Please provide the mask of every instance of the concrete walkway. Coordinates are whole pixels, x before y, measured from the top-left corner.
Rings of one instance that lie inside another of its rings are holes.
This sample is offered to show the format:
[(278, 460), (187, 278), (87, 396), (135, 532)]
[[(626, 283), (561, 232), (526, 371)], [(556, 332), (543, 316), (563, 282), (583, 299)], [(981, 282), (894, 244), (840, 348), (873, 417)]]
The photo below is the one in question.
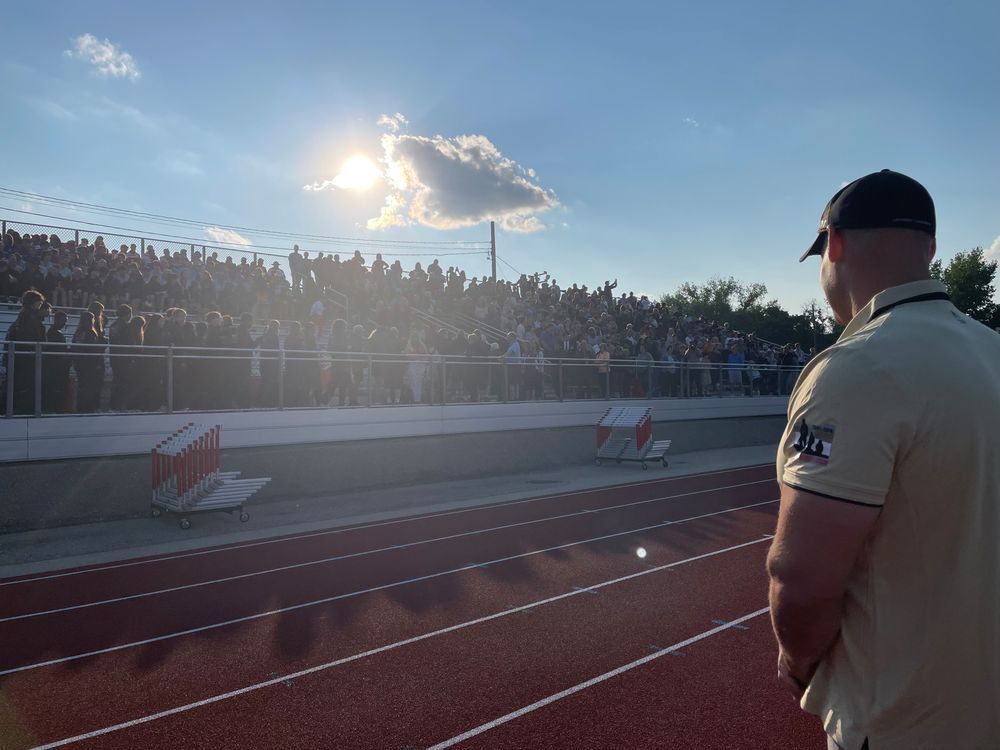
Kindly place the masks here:
[(247, 505), (251, 520), (242, 524), (234, 514), (191, 515), (192, 529), (180, 530), (177, 516), (112, 521), (0, 535), (0, 578), (41, 573), (54, 570), (171, 553), (283, 535), (361, 524), (578, 490), (762, 464), (774, 464), (775, 447), (764, 445), (741, 448), (730, 448), (670, 455), (667, 470), (654, 463), (647, 472), (632, 463), (563, 467), (504, 476), (356, 492), (300, 500)]

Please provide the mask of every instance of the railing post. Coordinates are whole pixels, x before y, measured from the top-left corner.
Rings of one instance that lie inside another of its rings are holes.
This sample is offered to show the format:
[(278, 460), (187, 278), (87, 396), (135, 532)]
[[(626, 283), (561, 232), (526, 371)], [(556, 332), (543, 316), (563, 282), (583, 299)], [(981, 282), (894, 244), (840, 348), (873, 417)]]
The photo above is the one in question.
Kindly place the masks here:
[(559, 401), (564, 401), (564, 382), (563, 365), (563, 361), (560, 359), (558, 363), (558, 397)]
[(441, 373), (442, 389), (442, 405), (447, 405), (447, 371), (446, 367), (447, 363), (447, 359), (442, 359)]
[(80, 240), (79, 234), (79, 229), (75, 230), (75, 245), (78, 249)]
[(174, 398), (174, 345), (170, 343), (167, 353), (167, 371), (166, 386), (167, 390), (166, 397), (166, 403), (167, 413), (173, 414)]
[(6, 374), (5, 415), (9, 418), (14, 416), (14, 379), (15, 357), (15, 347), (14, 342), (7, 342), (7, 370)]
[(370, 353), (368, 357), (366, 377), (366, 387), (367, 393), (366, 398), (367, 406), (371, 408), (373, 399), (372, 397), (373, 385), (373, 373), (372, 369), (373, 357)]
[(2, 220), (1, 222), (0, 220), (0, 237), (6, 236), (7, 229), (6, 226), (6, 220)]
[(279, 360), (278, 364), (279, 368), (278, 389), (278, 409), (283, 411), (284, 405), (284, 395), (285, 369), (286, 357), (283, 341), (279, 341)]
[(507, 403), (509, 399), (509, 385), (508, 364), (505, 358), (503, 361), (503, 402)]
[(141, 254), (145, 256), (146, 250), (146, 245), (145, 240), (144, 238), (140, 238), (141, 248)]
[(606, 366), (605, 375), (605, 398), (609, 400), (612, 398), (611, 391), (611, 365), (609, 360)]
[(40, 417), (42, 413), (42, 344), (36, 341), (34, 356), (35, 360), (34, 381), (34, 417)]

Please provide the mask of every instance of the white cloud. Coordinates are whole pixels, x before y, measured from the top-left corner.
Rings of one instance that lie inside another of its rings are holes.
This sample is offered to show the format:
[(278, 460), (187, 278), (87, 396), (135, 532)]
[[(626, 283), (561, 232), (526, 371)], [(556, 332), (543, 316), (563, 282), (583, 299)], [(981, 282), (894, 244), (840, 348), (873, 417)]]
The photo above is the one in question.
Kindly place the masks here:
[(406, 204), (405, 198), (399, 193), (392, 193), (386, 197), (385, 204), (380, 210), (380, 216), (368, 220), (366, 227), (371, 230), (380, 229), (384, 229), (393, 226), (404, 226), (408, 223), (403, 214)]
[(213, 226), (204, 228), (205, 234), (212, 240), (219, 243), (232, 244), (246, 246), (252, 245), (252, 241), (235, 231)]
[(128, 78), (134, 81), (140, 77), (141, 73), (132, 55), (126, 52), (107, 39), (99, 40), (89, 32), (74, 39), (74, 48), (65, 52), (69, 56), (87, 60), (95, 67), (99, 75), (120, 78)]
[(689, 117), (685, 117), (682, 121), (682, 123), (690, 127), (697, 128), (701, 126), (700, 122), (693, 118)]
[(985, 256), (990, 259), (1000, 261), (1000, 236), (998, 236), (992, 243), (985, 253)]
[(174, 149), (161, 154), (154, 162), (159, 169), (170, 173), (188, 176), (204, 176), (204, 171), (200, 164), (200, 159), (199, 155), (189, 151)]
[(545, 228), (536, 215), (560, 205), (554, 192), (539, 185), (534, 171), (523, 167), (501, 153), (489, 139), (481, 135), (465, 135), (454, 137), (385, 134), (382, 139), (386, 177), (394, 190), (378, 216), (369, 222), (370, 229), (415, 223), (438, 229), (452, 229), (475, 225), (488, 220), (496, 220), (507, 231), (535, 232)]
[(340, 172), (332, 179), (303, 186), (304, 191), (318, 191), (340, 189), (367, 190), (383, 177), (382, 173), (372, 161), (363, 155), (357, 154), (347, 160), (342, 167)]
[(408, 121), (402, 113), (397, 112), (393, 115), (382, 114), (377, 121), (377, 125), (384, 127), (390, 132), (397, 133), (403, 127), (408, 124)]

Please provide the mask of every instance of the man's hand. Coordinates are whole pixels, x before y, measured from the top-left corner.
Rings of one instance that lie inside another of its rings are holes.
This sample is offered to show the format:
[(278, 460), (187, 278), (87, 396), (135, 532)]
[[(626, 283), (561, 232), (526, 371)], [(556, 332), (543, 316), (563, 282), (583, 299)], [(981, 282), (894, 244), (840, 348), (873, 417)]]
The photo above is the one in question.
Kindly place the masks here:
[[(784, 651), (779, 648), (778, 663), (778, 678), (792, 694), (798, 703), (801, 699), (808, 685), (808, 679), (801, 679), (794, 674), (792, 667)], [(814, 667), (811, 671), (815, 671)]]
[(780, 649), (779, 676), (799, 698), (819, 663), (838, 637), (844, 597), (852, 570), (876, 524), (880, 509), (821, 496), (783, 484), (777, 529), (768, 557), (767, 567), (770, 578), (769, 595), (772, 622)]

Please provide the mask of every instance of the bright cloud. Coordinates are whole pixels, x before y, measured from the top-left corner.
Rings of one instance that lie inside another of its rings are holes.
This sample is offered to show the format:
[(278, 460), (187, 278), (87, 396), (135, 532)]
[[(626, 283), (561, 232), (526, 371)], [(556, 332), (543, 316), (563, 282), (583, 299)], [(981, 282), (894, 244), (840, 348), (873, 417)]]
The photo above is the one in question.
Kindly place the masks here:
[(213, 241), (221, 243), (247, 246), (252, 245), (252, 241), (235, 231), (214, 226), (204, 228), (205, 234)]
[(371, 230), (378, 229), (384, 229), (393, 226), (404, 226), (408, 223), (405, 217), (406, 200), (400, 193), (392, 193), (386, 197), (385, 204), (380, 210), (380, 216), (368, 220), (367, 224), (367, 228)]
[(454, 137), (386, 134), (382, 138), (386, 178), (394, 189), (378, 217), (369, 221), (368, 226), (373, 229), (415, 223), (438, 229), (452, 229), (470, 226), (494, 219), (507, 231), (536, 232), (545, 228), (536, 215), (560, 205), (554, 192), (539, 185), (534, 171), (523, 167), (501, 153), (489, 139), (481, 135), (465, 135)]
[(91, 34), (87, 33), (73, 39), (74, 45), (73, 49), (65, 51), (67, 55), (86, 60), (95, 67), (99, 75), (120, 78), (128, 78), (134, 81), (138, 79), (141, 75), (137, 65), (131, 54), (121, 49), (108, 39), (100, 40)]
[(409, 123), (403, 114), (398, 112), (392, 115), (382, 114), (377, 121), (377, 125), (382, 126), (392, 133), (396, 133), (403, 127)]
[(303, 189), (309, 191), (317, 191), (337, 189), (350, 189), (362, 191), (371, 187), (382, 177), (382, 173), (372, 161), (361, 154), (357, 154), (348, 159), (342, 166), (340, 172), (332, 179), (304, 186)]
[(682, 121), (685, 125), (695, 128), (700, 128), (700, 122), (693, 118), (689, 117), (685, 117)]
[(1000, 236), (998, 236), (985, 253), (985, 256), (994, 260), (1000, 261)]

